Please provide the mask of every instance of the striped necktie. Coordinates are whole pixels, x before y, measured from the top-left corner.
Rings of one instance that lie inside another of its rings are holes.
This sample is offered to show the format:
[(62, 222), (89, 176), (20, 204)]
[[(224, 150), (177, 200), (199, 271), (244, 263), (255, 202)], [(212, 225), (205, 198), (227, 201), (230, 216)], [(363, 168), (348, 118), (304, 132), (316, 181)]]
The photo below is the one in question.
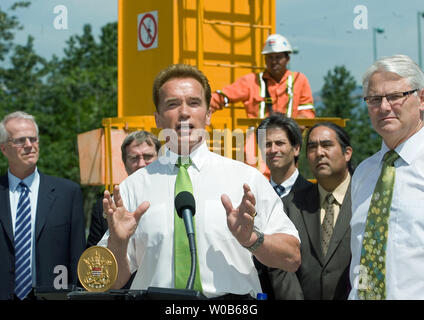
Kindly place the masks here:
[(15, 234), (14, 238), (15, 252), (15, 293), (18, 298), (22, 300), (28, 295), (32, 288), (31, 263), (31, 244), (32, 240), (31, 219), (31, 212), (28, 187), (21, 181), (19, 185), (21, 192), (18, 203), (15, 226)]
[(285, 188), (281, 185), (277, 185), (273, 187), (276, 192), (280, 198), (281, 198), (285, 191)]

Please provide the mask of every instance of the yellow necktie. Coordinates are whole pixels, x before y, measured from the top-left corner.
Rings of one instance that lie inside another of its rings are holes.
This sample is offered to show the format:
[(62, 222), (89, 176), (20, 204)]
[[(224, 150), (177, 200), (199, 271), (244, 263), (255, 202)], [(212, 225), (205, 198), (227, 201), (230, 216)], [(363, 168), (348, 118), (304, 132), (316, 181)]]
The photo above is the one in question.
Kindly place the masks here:
[(358, 298), (366, 300), (384, 300), (386, 296), (385, 275), (386, 271), (385, 264), (386, 250), (388, 231), (388, 223), (395, 179), (395, 171), (394, 162), (400, 157), (393, 149), (384, 154), (382, 170), (376, 184), (369, 208), (362, 245), (360, 265), (366, 270), (364, 278), (360, 279), (364, 282), (358, 287)]

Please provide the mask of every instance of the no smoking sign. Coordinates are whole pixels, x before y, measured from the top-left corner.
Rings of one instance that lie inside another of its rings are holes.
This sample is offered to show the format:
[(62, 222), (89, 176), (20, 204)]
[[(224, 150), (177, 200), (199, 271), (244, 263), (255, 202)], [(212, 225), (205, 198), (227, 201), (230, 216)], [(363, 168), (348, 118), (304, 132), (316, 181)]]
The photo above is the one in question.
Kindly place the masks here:
[(138, 15), (138, 23), (137, 42), (139, 51), (157, 48), (158, 44), (158, 11), (150, 11), (152, 12), (143, 13)]

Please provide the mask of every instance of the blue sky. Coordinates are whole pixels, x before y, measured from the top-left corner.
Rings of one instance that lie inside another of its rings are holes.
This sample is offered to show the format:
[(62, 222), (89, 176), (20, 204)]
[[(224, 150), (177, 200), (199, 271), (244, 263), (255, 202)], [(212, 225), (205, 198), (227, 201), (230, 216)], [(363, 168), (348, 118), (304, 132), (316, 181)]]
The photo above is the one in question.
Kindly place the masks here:
[[(373, 27), (384, 28), (384, 34), (377, 34), (377, 56), (386, 56), (400, 53), (408, 55), (418, 63), (417, 12), (424, 11), (424, 0), (320, 0), (276, 0), (276, 32), (283, 34), (300, 53), (291, 57), (291, 69), (303, 72), (309, 79), (313, 93), (318, 91), (322, 88), (324, 75), (336, 65), (345, 65), (359, 84), (365, 70), (373, 61)], [(62, 55), (66, 40), (72, 35), (81, 33), (83, 24), (91, 23), (95, 35), (99, 34), (101, 25), (117, 20), (117, 0), (32, 0), (31, 7), (24, 9), (20, 9), (16, 14), (24, 26), (24, 30), (17, 35), (17, 41), (24, 42), (28, 34), (35, 36), (35, 47), (38, 54), (49, 57), (53, 54)], [(68, 11), (68, 30), (56, 30), (53, 25), (56, 15), (53, 11), (56, 5), (65, 5)], [(354, 8), (359, 5), (366, 6), (368, 29), (355, 29), (354, 20), (359, 15), (354, 13)], [(3, 10), (9, 7), (15, 0), (0, 0), (0, 5)], [(424, 37), (424, 18), (421, 18), (422, 37)]]

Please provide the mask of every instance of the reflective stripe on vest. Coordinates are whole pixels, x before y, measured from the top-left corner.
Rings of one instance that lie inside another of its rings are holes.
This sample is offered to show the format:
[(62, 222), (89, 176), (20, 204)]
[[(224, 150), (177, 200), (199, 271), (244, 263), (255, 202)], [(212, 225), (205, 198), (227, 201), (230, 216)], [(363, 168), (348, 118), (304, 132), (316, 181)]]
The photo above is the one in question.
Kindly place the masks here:
[(265, 119), (265, 113), (266, 105), (265, 101), (266, 93), (266, 85), (264, 80), (263, 79), (263, 72), (262, 72), (258, 74), (259, 78), (260, 87), (259, 88), (260, 92), (259, 93), (261, 98), (265, 99), (259, 103), (259, 118), (263, 119), (264, 117)]
[(287, 91), (289, 98), (288, 104), (287, 107), (287, 117), (291, 118), (292, 117), (293, 101), (293, 79), (294, 75), (293, 72), (288, 76), (287, 83)]
[[(265, 104), (266, 90), (266, 84), (264, 80), (263, 79), (263, 72), (262, 72), (258, 74), (259, 78), (260, 89), (260, 97), (264, 99), (264, 100), (260, 102), (259, 107), (259, 118), (263, 119), (265, 116), (266, 102)], [(292, 115), (293, 101), (293, 82), (294, 74), (295, 73), (291, 72), (287, 79), (287, 91), (289, 99), (287, 107), (287, 111), (286, 113), (287, 117), (291, 117)]]
[(310, 110), (314, 109), (314, 105), (312, 104), (302, 104), (304, 105), (299, 105), (297, 109), (299, 110), (297, 111), (306, 110)]

